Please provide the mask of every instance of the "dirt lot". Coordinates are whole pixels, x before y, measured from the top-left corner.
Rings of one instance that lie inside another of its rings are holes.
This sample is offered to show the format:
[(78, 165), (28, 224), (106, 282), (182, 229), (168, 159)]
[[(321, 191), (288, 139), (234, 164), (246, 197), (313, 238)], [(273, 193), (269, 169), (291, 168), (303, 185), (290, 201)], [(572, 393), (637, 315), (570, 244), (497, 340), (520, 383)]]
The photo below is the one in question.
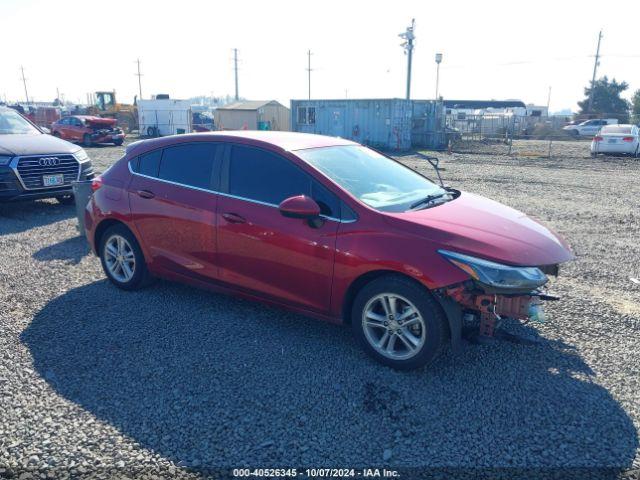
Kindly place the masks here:
[[(109, 477), (150, 473), (197, 475), (214, 467), (386, 466), (403, 467), (509, 467), (515, 472), (563, 472), (562, 478), (587, 478), (585, 467), (594, 479), (640, 465), (640, 285), (630, 278), (640, 278), (640, 161), (621, 158), (588, 158), (588, 143), (554, 144), (554, 159), (543, 159), (522, 152), (544, 150), (544, 144), (515, 142), (517, 156), (509, 157), (490, 149), (482, 154), (440, 154), (447, 184), (495, 199), (539, 218), (568, 239), (579, 259), (565, 267), (551, 287), (563, 300), (548, 304), (547, 324), (509, 327), (540, 342), (535, 347), (503, 343), (492, 346), (465, 345), (460, 355), (447, 354), (427, 370), (402, 374), (379, 366), (362, 353), (346, 329), (239, 300), (163, 281), (142, 292), (125, 293), (111, 286), (75, 228), (74, 209), (48, 201), (0, 206), (0, 477), (31, 472)], [(124, 148), (104, 147), (89, 152), (100, 171), (121, 156)], [(413, 155), (400, 160), (431, 175), (430, 167)]]

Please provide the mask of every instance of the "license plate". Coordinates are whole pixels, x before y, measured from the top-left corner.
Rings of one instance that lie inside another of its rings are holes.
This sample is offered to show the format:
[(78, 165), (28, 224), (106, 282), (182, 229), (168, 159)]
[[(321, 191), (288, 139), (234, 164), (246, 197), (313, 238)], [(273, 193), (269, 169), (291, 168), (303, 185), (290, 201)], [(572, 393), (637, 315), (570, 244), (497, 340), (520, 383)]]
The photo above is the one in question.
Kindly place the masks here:
[(63, 185), (64, 183), (64, 177), (61, 173), (57, 175), (44, 175), (43, 178), (43, 185), (46, 187)]
[(608, 139), (608, 143), (617, 143), (617, 139)]

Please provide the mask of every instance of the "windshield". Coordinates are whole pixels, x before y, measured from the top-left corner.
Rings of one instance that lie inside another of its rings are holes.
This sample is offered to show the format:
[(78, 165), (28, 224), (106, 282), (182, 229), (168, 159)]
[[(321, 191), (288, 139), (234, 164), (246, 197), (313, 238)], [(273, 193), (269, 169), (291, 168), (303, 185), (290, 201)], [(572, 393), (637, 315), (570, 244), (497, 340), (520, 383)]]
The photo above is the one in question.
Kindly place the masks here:
[(626, 126), (613, 125), (609, 126), (605, 126), (601, 129), (601, 133), (606, 134), (631, 134), (632, 132), (632, 127), (630, 126)]
[(11, 109), (0, 109), (0, 134), (37, 134), (41, 132), (19, 114)]
[(295, 151), (296, 154), (316, 168), (368, 206), (382, 211), (397, 212), (409, 210), (413, 204), (429, 196), (445, 194), (446, 191), (412, 170), (374, 151), (363, 146), (336, 146)]

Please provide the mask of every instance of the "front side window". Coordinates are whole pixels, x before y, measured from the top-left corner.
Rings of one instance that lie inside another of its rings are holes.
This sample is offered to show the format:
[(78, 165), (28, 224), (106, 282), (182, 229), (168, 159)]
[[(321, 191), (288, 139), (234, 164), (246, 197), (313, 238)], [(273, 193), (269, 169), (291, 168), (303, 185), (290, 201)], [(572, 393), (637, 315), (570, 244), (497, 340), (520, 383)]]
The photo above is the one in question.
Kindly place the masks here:
[(191, 143), (165, 148), (161, 159), (158, 178), (165, 180), (189, 186), (207, 189), (211, 189), (214, 158), (216, 146), (208, 143)]
[(397, 212), (409, 210), (417, 202), (432, 195), (444, 195), (446, 191), (412, 170), (366, 147), (355, 146), (337, 146), (299, 150), (294, 153), (316, 168), (332, 180), (368, 206), (382, 211)]
[(229, 193), (235, 196), (267, 203), (273, 205), (278, 205), (287, 198), (299, 195), (307, 195), (314, 199), (318, 204), (323, 215), (339, 218), (340, 214), (340, 200), (332, 193), (300, 168), (287, 159), (273, 153), (255, 148), (240, 146), (233, 146), (229, 166)]
[(2, 109), (0, 112), (0, 134), (40, 134), (41, 132), (14, 110), (10, 109)]

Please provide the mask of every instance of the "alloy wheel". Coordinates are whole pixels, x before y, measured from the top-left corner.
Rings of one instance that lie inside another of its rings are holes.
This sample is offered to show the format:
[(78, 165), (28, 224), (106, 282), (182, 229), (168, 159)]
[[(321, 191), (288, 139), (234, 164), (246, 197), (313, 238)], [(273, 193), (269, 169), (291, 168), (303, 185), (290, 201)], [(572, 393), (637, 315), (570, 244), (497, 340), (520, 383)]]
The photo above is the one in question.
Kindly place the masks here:
[(123, 237), (119, 235), (112, 235), (105, 243), (104, 252), (105, 264), (110, 274), (119, 282), (125, 283), (131, 280), (134, 276), (136, 264), (135, 259), (135, 255), (132, 247), (128, 241)]
[(362, 324), (366, 339), (377, 352), (386, 357), (395, 360), (405, 360), (413, 357), (418, 354), (424, 345), (426, 337), (426, 326), (423, 318), (419, 311), (408, 299), (393, 293), (382, 293), (371, 298), (364, 307), (362, 318)]

